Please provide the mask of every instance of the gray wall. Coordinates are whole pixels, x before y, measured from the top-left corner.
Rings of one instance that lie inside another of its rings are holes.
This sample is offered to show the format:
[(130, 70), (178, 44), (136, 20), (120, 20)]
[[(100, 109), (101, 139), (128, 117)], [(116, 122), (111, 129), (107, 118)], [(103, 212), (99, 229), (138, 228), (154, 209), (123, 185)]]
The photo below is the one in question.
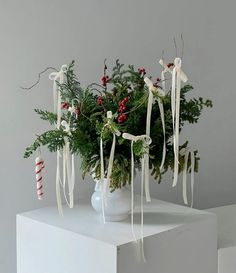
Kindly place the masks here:
[[(98, 79), (102, 72), (103, 59), (107, 56), (110, 65), (118, 56), (122, 62), (143, 66), (151, 73), (160, 73), (160, 68), (157, 63), (163, 48), (169, 58), (174, 57), (173, 36), (177, 37), (180, 45), (179, 35), (182, 31), (185, 39), (184, 68), (189, 77), (189, 82), (195, 86), (195, 94), (213, 99), (215, 109), (204, 111), (198, 125), (186, 128), (181, 139), (189, 138), (192, 146), (198, 149), (201, 157), (200, 172), (196, 175), (195, 204), (197, 208), (206, 208), (236, 202), (235, 166), (236, 158), (236, 147), (235, 143), (236, 131), (235, 107), (236, 91), (234, 86), (236, 57), (235, 16), (236, 2), (215, 0), (143, 1), (126, 0), (114, 1), (95, 1), (90, 0), (84, 1), (34, 1), (30, 0), (12, 1), (0, 0), (0, 90), (1, 97), (0, 113), (1, 121), (0, 130), (1, 150), (0, 173), (0, 190), (1, 194), (0, 205), (0, 273), (15, 273), (15, 215), (20, 212), (55, 203), (54, 175), (55, 171), (55, 156), (45, 152), (44, 157), (46, 161), (45, 182), (45, 199), (41, 202), (36, 201), (33, 165), (34, 159), (22, 160), (24, 147), (29, 144), (35, 132), (42, 132), (46, 126), (32, 111), (33, 107), (52, 108), (51, 84), (45, 75), (40, 85), (30, 92), (20, 90), (19, 86), (32, 83), (40, 70), (49, 65), (57, 67), (74, 59), (78, 60), (78, 66), (82, 84)], [(167, 176), (162, 185), (152, 184), (152, 195), (161, 199), (182, 203), (180, 183), (174, 190), (171, 186), (171, 175)], [(79, 194), (89, 196), (92, 190), (91, 178), (79, 185)]]

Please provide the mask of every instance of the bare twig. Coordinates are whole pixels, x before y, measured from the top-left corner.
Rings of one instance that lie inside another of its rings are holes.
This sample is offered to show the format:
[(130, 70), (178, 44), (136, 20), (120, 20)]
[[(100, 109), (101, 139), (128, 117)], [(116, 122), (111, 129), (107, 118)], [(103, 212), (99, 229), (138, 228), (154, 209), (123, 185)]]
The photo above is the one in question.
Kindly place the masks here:
[(45, 69), (41, 71), (38, 75), (38, 78), (36, 82), (30, 86), (28, 87), (20, 87), (21, 89), (26, 90), (30, 90), (36, 86), (38, 83), (39, 85), (39, 83), (41, 79), (41, 75), (48, 71), (49, 70), (59, 71), (53, 67), (46, 67)]
[(183, 33), (181, 33), (182, 49), (181, 55), (181, 59), (183, 59), (184, 53), (184, 42)]
[(178, 55), (177, 45), (175, 37), (173, 38), (175, 50), (175, 57), (179, 56)]

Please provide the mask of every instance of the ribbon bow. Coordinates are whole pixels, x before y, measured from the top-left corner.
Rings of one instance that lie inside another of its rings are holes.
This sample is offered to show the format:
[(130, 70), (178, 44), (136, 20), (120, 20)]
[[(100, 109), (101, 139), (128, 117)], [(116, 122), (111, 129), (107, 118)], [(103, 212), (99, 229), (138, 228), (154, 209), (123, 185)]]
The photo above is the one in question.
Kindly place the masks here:
[(60, 71), (58, 72), (53, 72), (49, 75), (49, 79), (52, 80), (53, 80), (53, 93), (54, 107), (54, 111), (57, 115), (57, 124), (56, 128), (59, 129), (61, 121), (61, 97), (60, 92), (58, 87), (58, 83), (62, 85), (65, 81), (65, 73), (66, 73), (68, 68), (67, 65), (62, 65)]
[(159, 62), (162, 67), (163, 67), (162, 76), (164, 79), (164, 74), (167, 72), (171, 74), (172, 76), (171, 98), (172, 124), (173, 122), (173, 136), (174, 156), (174, 173), (173, 186), (177, 186), (179, 163), (178, 159), (179, 147), (179, 123), (180, 103), (180, 99), (181, 81), (186, 83), (188, 79), (186, 75), (181, 68), (182, 62), (180, 58), (175, 58), (174, 62), (174, 67), (172, 71), (167, 65), (166, 65), (162, 59), (161, 58)]
[[(165, 161), (166, 152), (165, 135), (165, 126), (164, 113), (164, 109), (163, 104), (160, 98), (161, 97), (165, 96), (165, 92), (159, 88), (154, 87), (154, 86), (151, 80), (147, 77), (145, 77), (144, 80), (149, 89), (149, 93), (147, 110), (146, 127), (146, 135), (150, 137), (151, 116), (153, 100), (153, 93), (158, 95), (157, 99), (159, 107), (161, 117), (163, 132), (163, 147), (162, 160), (161, 164), (160, 169), (162, 169)], [(146, 199), (147, 201), (151, 201), (150, 197), (149, 180), (149, 147), (144, 157), (145, 171), (145, 187)]]
[(140, 140), (143, 141), (144, 154), (141, 161), (142, 174), (141, 177), (141, 255), (144, 262), (145, 258), (143, 246), (143, 226), (144, 222), (143, 211), (144, 211), (143, 206), (143, 198), (144, 188), (145, 168), (145, 160), (146, 160), (145, 156), (147, 153), (149, 149), (149, 145), (150, 145), (152, 141), (150, 137), (151, 136), (145, 135), (135, 136), (128, 133), (123, 133), (122, 136), (123, 138), (131, 141), (131, 226), (133, 235), (136, 242), (138, 242), (137, 241), (134, 230), (134, 217), (133, 219), (134, 213), (134, 157), (133, 146), (134, 142), (136, 142)]

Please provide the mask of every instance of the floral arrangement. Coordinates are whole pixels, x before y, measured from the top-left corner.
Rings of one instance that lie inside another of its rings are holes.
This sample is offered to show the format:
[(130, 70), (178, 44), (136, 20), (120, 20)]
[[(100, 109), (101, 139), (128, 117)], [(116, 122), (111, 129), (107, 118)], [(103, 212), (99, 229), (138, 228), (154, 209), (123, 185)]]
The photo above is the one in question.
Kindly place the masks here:
[[(97, 180), (101, 179), (101, 156), (100, 151), (102, 138), (105, 178), (107, 174), (114, 133), (116, 136), (115, 149), (109, 187), (111, 191), (129, 184), (131, 180), (131, 147), (130, 140), (124, 138), (121, 133), (128, 133), (135, 136), (146, 134), (146, 121), (150, 88), (145, 83), (144, 79), (147, 75), (145, 68), (136, 68), (132, 65), (125, 66), (117, 60), (113, 69), (109, 73), (105, 61), (103, 74), (100, 83), (92, 83), (83, 88), (78, 80), (74, 70), (74, 60), (69, 64), (63, 74), (64, 81), (55, 80), (60, 96), (60, 110), (55, 105), (55, 111), (35, 109), (40, 118), (47, 121), (56, 127), (37, 136), (33, 143), (26, 150), (24, 155), (26, 159), (42, 146), (46, 146), (51, 152), (61, 151), (67, 144), (70, 154), (81, 156), (81, 169), (83, 177), (87, 174), (93, 174)], [(151, 142), (148, 153), (150, 174), (160, 183), (163, 174), (170, 170), (174, 170), (175, 160), (173, 134), (173, 122), (171, 86), (168, 87), (168, 79), (160, 76), (153, 79), (153, 88), (164, 92), (164, 95), (159, 92), (152, 92), (154, 97), (150, 119), (150, 134)], [(212, 103), (209, 99), (197, 98), (188, 98), (189, 93), (193, 91), (193, 87), (185, 84), (180, 90), (179, 133), (186, 123), (197, 123), (204, 107), (212, 107)], [(135, 168), (140, 168), (146, 150), (142, 140), (133, 141), (133, 156)], [(183, 171), (185, 163), (185, 155), (180, 152), (187, 148), (188, 140), (178, 146), (178, 173)], [(197, 172), (199, 159), (197, 151), (193, 151), (195, 164), (193, 170)], [(164, 112), (165, 131), (163, 131), (163, 122), (159, 102), (163, 106)], [(175, 63), (168, 63), (167, 67), (171, 72)], [(191, 161), (188, 157), (186, 169), (190, 170)], [(165, 146), (165, 158), (163, 163), (163, 141)], [(107, 116), (108, 110), (111, 116)]]

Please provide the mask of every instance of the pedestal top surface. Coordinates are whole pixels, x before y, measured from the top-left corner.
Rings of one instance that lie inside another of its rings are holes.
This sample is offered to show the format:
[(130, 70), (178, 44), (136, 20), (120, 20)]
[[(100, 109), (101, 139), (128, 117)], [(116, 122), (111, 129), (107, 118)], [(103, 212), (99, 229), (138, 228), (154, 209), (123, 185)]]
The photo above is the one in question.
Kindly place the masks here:
[[(108, 222), (104, 224), (102, 219), (93, 209), (88, 201), (79, 200), (78, 204), (71, 209), (64, 207), (64, 216), (60, 216), (58, 213), (57, 207), (47, 207), (19, 214), (18, 217), (25, 217), (38, 222), (66, 230), (75, 233), (116, 246), (128, 243), (134, 240), (131, 230), (130, 218), (125, 221), (119, 222)], [(215, 216), (209, 212), (197, 210), (182, 206), (154, 199), (151, 202), (144, 205), (144, 237), (162, 233), (177, 229), (198, 221), (202, 221)], [(141, 238), (140, 219), (140, 211), (137, 207), (134, 214), (134, 229), (137, 239)]]
[(218, 207), (210, 209), (206, 210), (209, 212), (215, 213), (217, 217), (218, 235), (218, 248), (236, 247), (236, 205), (230, 205), (226, 206)]

